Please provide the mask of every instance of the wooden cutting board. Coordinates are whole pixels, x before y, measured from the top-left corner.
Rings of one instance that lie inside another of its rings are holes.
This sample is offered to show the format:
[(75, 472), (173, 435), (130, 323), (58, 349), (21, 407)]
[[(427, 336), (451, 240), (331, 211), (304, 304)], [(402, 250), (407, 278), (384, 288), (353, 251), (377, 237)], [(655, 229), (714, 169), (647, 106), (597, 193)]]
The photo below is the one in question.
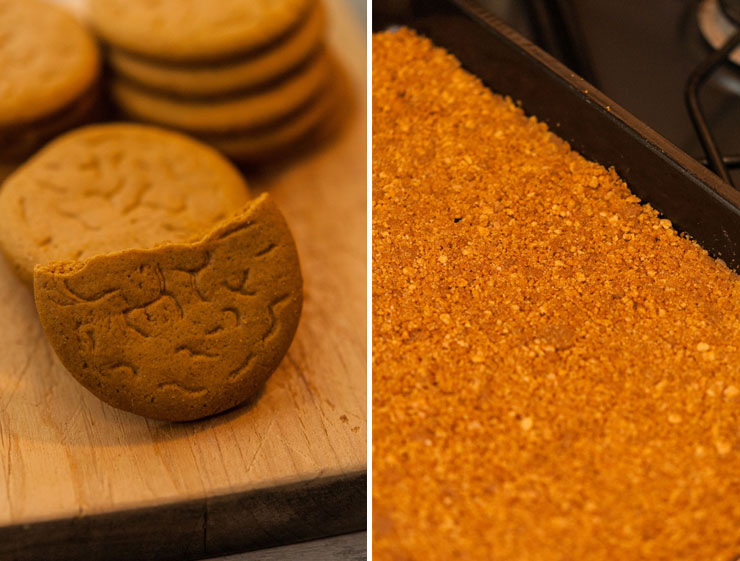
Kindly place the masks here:
[(268, 189), (282, 208), (297, 240), (305, 281), (305, 305), (298, 332), (289, 352), (255, 403), (203, 421), (179, 424), (152, 421), (111, 408), (82, 388), (62, 367), (47, 342), (37, 318), (30, 290), (18, 282), (0, 258), (0, 559), (185, 559), (297, 541), (364, 528), (366, 505), (366, 114), (365, 33), (342, 0), (326, 0), (330, 19), (330, 43), (351, 79), (355, 108), (341, 132), (319, 148), (292, 161), (281, 169), (248, 178), (257, 189)]

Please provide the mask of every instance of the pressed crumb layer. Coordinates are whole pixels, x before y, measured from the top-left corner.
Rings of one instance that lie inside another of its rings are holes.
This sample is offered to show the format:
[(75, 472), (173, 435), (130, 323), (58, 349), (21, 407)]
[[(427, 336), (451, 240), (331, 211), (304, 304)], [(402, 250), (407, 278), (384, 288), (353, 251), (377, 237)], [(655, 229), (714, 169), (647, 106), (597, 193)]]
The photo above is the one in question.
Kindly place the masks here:
[(740, 552), (740, 287), (737, 275), (673, 229), (671, 223), (632, 194), (615, 173), (585, 159), (508, 99), (492, 94), (451, 56), (407, 30), (373, 36), (373, 289), (373, 558), (377, 561), (472, 559), (517, 561), (682, 560), (732, 561)]

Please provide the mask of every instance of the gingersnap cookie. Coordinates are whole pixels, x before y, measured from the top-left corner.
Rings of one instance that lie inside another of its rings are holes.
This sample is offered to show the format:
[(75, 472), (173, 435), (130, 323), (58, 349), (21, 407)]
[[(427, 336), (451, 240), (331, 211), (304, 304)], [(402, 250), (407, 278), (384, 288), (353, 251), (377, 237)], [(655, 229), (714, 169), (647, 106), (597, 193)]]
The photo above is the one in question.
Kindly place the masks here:
[(329, 86), (308, 104), (293, 115), (277, 124), (254, 131), (224, 135), (204, 136), (200, 138), (215, 147), (231, 158), (242, 163), (262, 162), (282, 154), (289, 148), (298, 148), (300, 144), (322, 129), (322, 125), (334, 124), (334, 114), (339, 112), (343, 101), (344, 88), (337, 82)]
[(104, 253), (131, 248), (149, 248), (166, 241), (183, 241), (201, 233), (245, 203), (248, 198), (248, 191), (242, 176), (227, 160), (213, 149), (183, 135), (151, 127), (133, 124), (107, 124), (85, 127), (63, 135), (48, 145), (12, 174), (0, 187), (0, 246), (21, 278), (30, 283), (34, 266), (58, 260), (81, 259)]
[(304, 22), (277, 44), (248, 57), (204, 64), (169, 64), (147, 59), (112, 47), (109, 53), (110, 63), (116, 72), (132, 81), (152, 89), (177, 96), (209, 96), (250, 89), (276, 79), (294, 69), (309, 58), (319, 48), (325, 29), (325, 15), (321, 2), (316, 2)]
[(98, 76), (100, 64), (98, 48), (91, 34), (71, 15), (61, 8), (40, 0), (0, 0), (0, 128), (15, 126), (41, 118), (69, 104), (89, 89)]
[(96, 83), (79, 97), (63, 108), (48, 116), (29, 123), (12, 127), (0, 128), (0, 161), (14, 161), (18, 163), (31, 155), (48, 141), (62, 133), (71, 129), (100, 120), (104, 115), (104, 108), (101, 100), (99, 84)]
[(126, 80), (116, 79), (112, 85), (112, 96), (124, 113), (135, 119), (180, 129), (195, 133), (216, 133), (234, 130), (242, 130), (267, 124), (289, 114), (305, 103), (325, 85), (331, 76), (332, 62), (323, 48), (303, 66), (270, 88), (242, 95), (201, 100), (190, 100), (166, 96), (149, 91)]
[(46, 335), (62, 363), (83, 386), (112, 406), (147, 417), (176, 421), (197, 419), (229, 409), (254, 396), (275, 369), (287, 351), (297, 327), (302, 307), (302, 282), (297, 252), (290, 230), (278, 209), (266, 194), (251, 202), (233, 218), (224, 221), (198, 242), (163, 245), (149, 250), (135, 249), (94, 257), (84, 262), (57, 262), (34, 269), (34, 290), (37, 309)]
[(242, 54), (264, 47), (287, 33), (304, 18), (314, 0), (162, 0), (155, 2), (148, 0), (91, 0), (91, 19), (99, 34), (109, 43), (124, 50), (149, 58), (174, 61), (198, 61), (220, 59)]

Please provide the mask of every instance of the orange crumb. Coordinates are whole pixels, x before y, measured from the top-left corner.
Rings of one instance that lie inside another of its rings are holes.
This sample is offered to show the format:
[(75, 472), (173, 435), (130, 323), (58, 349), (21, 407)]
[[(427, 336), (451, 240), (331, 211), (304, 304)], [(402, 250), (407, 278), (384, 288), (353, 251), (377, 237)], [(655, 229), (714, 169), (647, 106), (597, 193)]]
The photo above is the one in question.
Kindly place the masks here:
[(634, 196), (616, 173), (581, 157), (536, 119), (525, 115), (511, 100), (490, 93), (453, 58), (407, 30), (373, 37), (373, 543), (375, 561), (491, 560), (496, 561), (732, 560), (740, 551), (740, 278), (672, 228), (671, 222)]

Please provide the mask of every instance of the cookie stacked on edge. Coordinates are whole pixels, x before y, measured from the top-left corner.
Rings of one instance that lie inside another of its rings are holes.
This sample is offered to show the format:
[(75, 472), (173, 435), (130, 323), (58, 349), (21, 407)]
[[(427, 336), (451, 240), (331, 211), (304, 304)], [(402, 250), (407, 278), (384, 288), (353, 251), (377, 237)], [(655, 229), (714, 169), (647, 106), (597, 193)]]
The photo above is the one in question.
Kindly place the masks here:
[(11, 167), (31, 154), (45, 142), (64, 131), (94, 120), (99, 110), (98, 81), (100, 73), (100, 59), (98, 47), (91, 33), (64, 9), (40, 0), (0, 0), (0, 121), (0, 162)]
[(58, 137), (17, 169), (0, 187), (0, 249), (22, 281), (34, 284), (35, 303), (44, 332), (63, 365), (87, 389), (112, 406), (151, 418), (179, 421), (197, 419), (229, 409), (255, 396), (289, 349), (301, 315), (302, 279), (296, 246), (285, 218), (267, 193), (251, 200), (245, 180), (232, 163), (212, 148), (179, 133), (132, 123), (109, 123), (81, 128)]
[(325, 15), (320, 0), (218, 0), (210, 3), (197, 0), (164, 0), (156, 3), (145, 0), (91, 0), (92, 23), (109, 47), (109, 60), (114, 74), (111, 85), (112, 98), (123, 114), (130, 118), (181, 130), (212, 144), (237, 161), (251, 163), (278, 156), (302, 142), (329, 120), (338, 99), (336, 69), (324, 45)]

